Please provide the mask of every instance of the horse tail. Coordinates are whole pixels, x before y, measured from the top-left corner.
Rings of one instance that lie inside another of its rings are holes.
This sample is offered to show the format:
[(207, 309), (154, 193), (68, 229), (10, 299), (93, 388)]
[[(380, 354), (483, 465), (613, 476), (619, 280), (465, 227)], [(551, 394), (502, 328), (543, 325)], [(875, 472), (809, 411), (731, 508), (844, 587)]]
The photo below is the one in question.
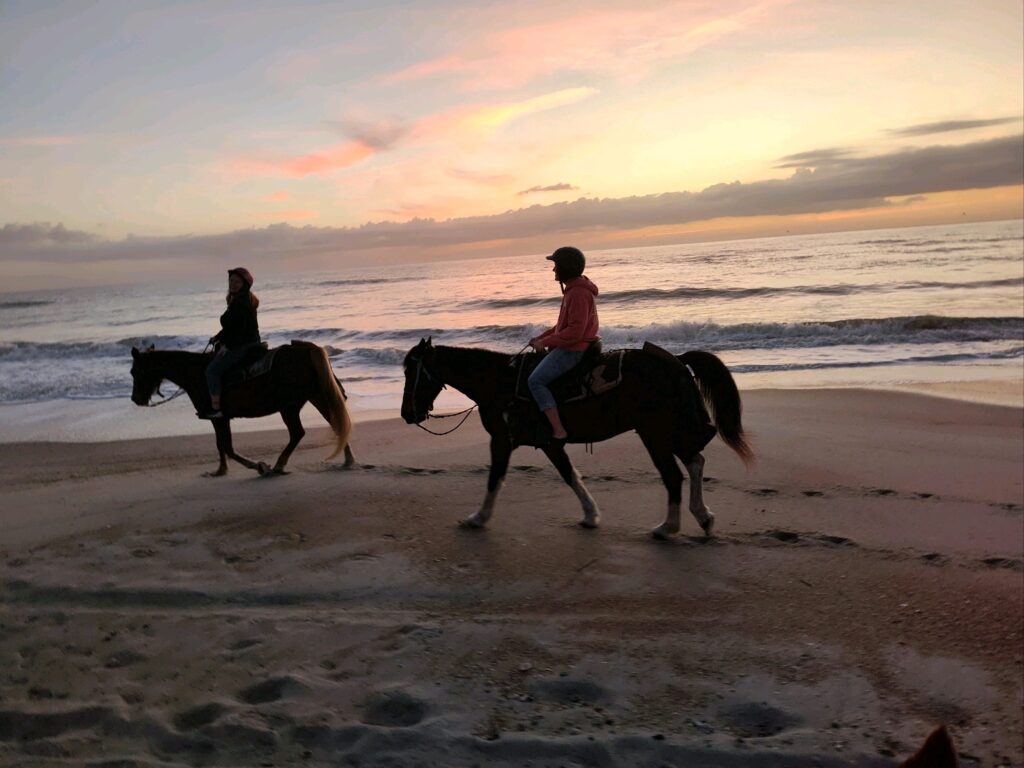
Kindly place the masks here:
[(323, 348), (308, 342), (298, 342), (292, 341), (293, 345), (302, 345), (308, 347), (316, 379), (316, 392), (310, 400), (331, 426), (336, 438), (336, 443), (333, 451), (325, 460), (331, 460), (344, 450), (348, 443), (352, 432), (352, 422), (345, 401), (345, 397), (333, 372), (327, 353)]
[(753, 452), (745, 437), (742, 422), (742, 402), (734, 380), (727, 366), (714, 354), (700, 350), (693, 350), (677, 356), (678, 360), (691, 368), (696, 378), (700, 392), (709, 410), (720, 435), (724, 441), (743, 461), (748, 467), (752, 464), (754, 457)]

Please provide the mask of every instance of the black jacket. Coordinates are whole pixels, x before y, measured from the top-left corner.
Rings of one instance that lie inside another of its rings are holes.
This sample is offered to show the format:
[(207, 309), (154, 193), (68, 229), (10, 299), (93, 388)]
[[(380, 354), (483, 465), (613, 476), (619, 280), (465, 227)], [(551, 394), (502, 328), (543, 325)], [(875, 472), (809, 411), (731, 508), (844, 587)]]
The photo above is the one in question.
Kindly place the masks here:
[(261, 342), (258, 325), (256, 308), (249, 293), (245, 292), (239, 295), (228, 304), (227, 308), (220, 318), (222, 329), (213, 339), (229, 348), (234, 348), (247, 344)]

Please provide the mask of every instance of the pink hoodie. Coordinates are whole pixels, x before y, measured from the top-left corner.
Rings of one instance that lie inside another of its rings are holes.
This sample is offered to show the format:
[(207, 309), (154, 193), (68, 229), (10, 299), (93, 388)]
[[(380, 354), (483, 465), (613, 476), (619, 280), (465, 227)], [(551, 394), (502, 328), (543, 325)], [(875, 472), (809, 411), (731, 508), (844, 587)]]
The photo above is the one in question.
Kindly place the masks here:
[(538, 341), (548, 348), (564, 348), (571, 351), (583, 351), (588, 347), (589, 343), (599, 338), (598, 334), (599, 326), (595, 298), (598, 294), (598, 287), (585, 276), (570, 279), (566, 284), (556, 325), (538, 337)]

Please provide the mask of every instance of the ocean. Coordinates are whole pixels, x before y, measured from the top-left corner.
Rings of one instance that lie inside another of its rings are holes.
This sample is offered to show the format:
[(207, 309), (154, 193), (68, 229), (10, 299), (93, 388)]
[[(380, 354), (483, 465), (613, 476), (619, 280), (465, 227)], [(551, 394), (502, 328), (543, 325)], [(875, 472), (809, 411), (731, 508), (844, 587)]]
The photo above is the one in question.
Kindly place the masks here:
[[(700, 347), (718, 354), (734, 372), (741, 388), (820, 386), (927, 389), (936, 382), (1024, 381), (1024, 220), (893, 229), (588, 251), (587, 275), (601, 288), (598, 303), (604, 348), (636, 347), (648, 339), (676, 353)], [(196, 420), (186, 397), (155, 410), (131, 404), (131, 346), (202, 351), (224, 307), (225, 276), (219, 267), (186, 283), (0, 293), (0, 440), (97, 440), (209, 432), (209, 425)], [(256, 277), (262, 335), (272, 346), (303, 338), (326, 347), (356, 418), (398, 414), (402, 390), (401, 359), (423, 335), (440, 344), (477, 346), (512, 353), (555, 320), (561, 296), (548, 262), (540, 255), (356, 268), (275, 278)], [(447, 389), (437, 403), (442, 410), (465, 407), (464, 397)], [(281, 425), (275, 417), (248, 422), (250, 429)], [(320, 417), (307, 409), (306, 424), (320, 424)]]

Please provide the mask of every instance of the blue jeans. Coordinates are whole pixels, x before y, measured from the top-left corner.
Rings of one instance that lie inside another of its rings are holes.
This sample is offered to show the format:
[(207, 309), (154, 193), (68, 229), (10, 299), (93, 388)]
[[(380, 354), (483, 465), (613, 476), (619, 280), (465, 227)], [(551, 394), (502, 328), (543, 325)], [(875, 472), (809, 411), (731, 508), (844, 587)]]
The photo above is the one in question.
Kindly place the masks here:
[(222, 389), (221, 382), (224, 372), (238, 363), (246, 354), (252, 345), (247, 344), (234, 348), (220, 347), (206, 369), (206, 379), (211, 397), (220, 397)]
[(561, 348), (554, 348), (548, 352), (528, 378), (528, 385), (531, 393), (542, 411), (556, 406), (555, 400), (547, 385), (576, 366), (584, 355), (584, 351), (572, 351)]

